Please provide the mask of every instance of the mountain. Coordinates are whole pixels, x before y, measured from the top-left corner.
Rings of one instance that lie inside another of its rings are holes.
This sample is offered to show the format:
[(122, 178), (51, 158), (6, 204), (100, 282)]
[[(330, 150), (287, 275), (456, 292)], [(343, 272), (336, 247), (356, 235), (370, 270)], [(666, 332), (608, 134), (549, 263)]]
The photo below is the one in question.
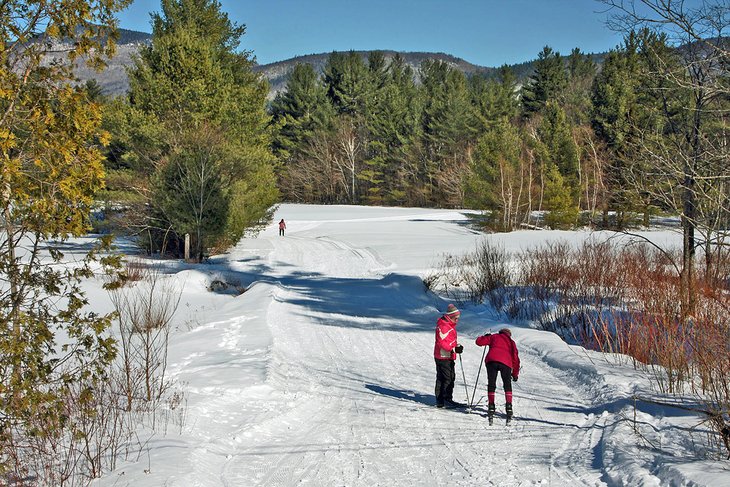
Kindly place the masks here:
[(117, 45), (117, 51), (114, 57), (107, 62), (107, 67), (104, 71), (99, 72), (84, 65), (76, 69), (76, 73), (81, 80), (96, 79), (102, 89), (103, 93), (112, 96), (117, 96), (126, 93), (129, 87), (129, 83), (126, 70), (133, 65), (133, 59), (137, 55), (141, 48), (150, 44), (152, 38), (151, 34), (123, 29), (119, 29), (119, 39)]
[[(123, 29), (119, 29), (119, 36), (116, 55), (107, 62), (108, 66), (104, 71), (98, 72), (90, 68), (83, 63), (79, 63), (75, 71), (80, 81), (84, 82), (90, 79), (96, 79), (105, 95), (116, 96), (125, 93), (128, 88), (128, 78), (125, 69), (132, 66), (134, 57), (142, 47), (151, 44), (151, 34)], [(322, 72), (331, 53), (319, 53), (299, 56), (272, 63), (254, 66), (254, 71), (262, 74), (270, 83), (269, 97), (272, 98), (285, 88), (288, 75), (296, 65), (302, 63), (311, 64), (317, 72)], [(448, 54), (432, 52), (398, 52), (413, 69), (417, 78), (419, 77), (421, 63), (427, 59), (440, 60), (462, 71), (467, 75), (481, 75), (487, 77), (497, 76), (498, 68), (481, 66)], [(528, 61), (510, 66), (521, 81), (527, 79), (534, 69), (534, 61)], [(382, 52), (387, 60), (391, 59), (397, 52), (388, 50)], [(600, 63), (606, 54), (592, 54), (595, 61)], [(354, 51), (366, 58), (370, 51)], [(45, 62), (50, 63), (54, 58), (49, 55)]]

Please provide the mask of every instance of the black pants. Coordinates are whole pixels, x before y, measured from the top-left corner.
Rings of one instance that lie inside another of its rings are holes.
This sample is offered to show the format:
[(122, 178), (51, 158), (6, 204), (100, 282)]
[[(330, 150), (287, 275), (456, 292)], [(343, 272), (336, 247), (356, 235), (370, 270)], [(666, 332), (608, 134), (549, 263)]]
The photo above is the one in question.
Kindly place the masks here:
[(498, 373), (501, 375), (503, 386), (505, 392), (512, 392), (511, 368), (506, 365), (499, 362), (488, 362), (486, 365), (488, 380), (488, 392), (496, 392), (496, 381)]
[(279, 229), (279, 234), (280, 236), (284, 236), (284, 229), (282, 228)]
[(444, 404), (445, 401), (453, 401), (453, 392), (456, 375), (455, 370), (455, 362), (452, 360), (441, 360), (435, 359), (436, 365), (436, 374), (435, 395), (437, 404)]

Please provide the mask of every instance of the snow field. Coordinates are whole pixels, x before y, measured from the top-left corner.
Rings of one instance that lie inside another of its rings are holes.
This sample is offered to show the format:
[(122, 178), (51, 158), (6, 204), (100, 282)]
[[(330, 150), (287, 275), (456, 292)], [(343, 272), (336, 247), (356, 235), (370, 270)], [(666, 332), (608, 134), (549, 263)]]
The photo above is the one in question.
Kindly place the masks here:
[[(420, 277), (446, 253), (470, 252), (484, 235), (469, 226), (467, 211), (298, 205), (281, 205), (273, 220), (287, 220), (287, 236), (279, 237), (275, 223), (254, 238), (244, 239), (226, 255), (213, 257), (210, 264), (186, 271), (183, 300), (176, 319), (180, 325), (171, 340), (168, 372), (186, 393), (186, 421), (180, 430), (148, 436), (138, 454), (95, 484), (99, 485), (170, 486), (275, 486), (480, 485), (503, 486), (712, 485), (729, 478), (720, 464), (687, 460), (688, 446), (677, 441), (675, 429), (696, 419), (643, 405), (638, 418), (647, 435), (663, 445), (661, 449), (639, 442), (627, 417), (633, 417), (630, 395), (648, 389), (648, 378), (617, 360), (565, 344), (553, 334), (531, 329), (527, 323), (506, 323), (484, 306), (463, 306), (459, 333), (468, 394), (472, 394), (483, 350), (473, 340), (486, 331), (511, 326), (524, 367), (514, 388), (515, 421), (507, 427), (499, 415), (491, 427), (487, 425), (485, 399), (470, 412), (434, 408), (435, 368), (432, 355), (435, 321), (448, 303), (426, 291)], [(518, 232), (488, 236), (512, 252), (538, 242), (534, 239), (565, 239), (567, 232)], [(249, 288), (242, 295), (212, 295), (203, 288), (213, 272), (235, 277)], [(459, 360), (454, 398), (463, 403), (466, 397)], [(486, 396), (486, 373), (482, 366), (475, 400)], [(504, 410), (502, 386), (497, 388), (497, 411)], [(588, 233), (572, 232), (572, 239), (591, 238)]]

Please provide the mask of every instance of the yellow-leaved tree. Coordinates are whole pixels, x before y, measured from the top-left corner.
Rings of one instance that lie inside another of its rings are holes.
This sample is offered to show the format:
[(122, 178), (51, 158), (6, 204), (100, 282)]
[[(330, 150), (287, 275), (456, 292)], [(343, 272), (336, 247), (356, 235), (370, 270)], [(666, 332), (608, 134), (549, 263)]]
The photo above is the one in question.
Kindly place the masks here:
[[(74, 479), (73, 461), (87, 438), (80, 425), (93, 406), (97, 388), (115, 354), (114, 342), (107, 334), (111, 316), (100, 316), (84, 308), (88, 301), (80, 287), (81, 278), (93, 276), (94, 268), (109, 262), (98, 258), (98, 246), (84, 246), (70, 239), (87, 233), (94, 194), (104, 184), (101, 148), (108, 136), (101, 129), (100, 106), (90, 101), (84, 89), (74, 86), (71, 64), (81, 59), (98, 66), (114, 49), (115, 13), (126, 6), (129, 0), (12, 0), (0, 2), (0, 291), (0, 484), (63, 485)], [(63, 253), (75, 252), (74, 265), (62, 264)], [(87, 472), (99, 470), (86, 464)]]

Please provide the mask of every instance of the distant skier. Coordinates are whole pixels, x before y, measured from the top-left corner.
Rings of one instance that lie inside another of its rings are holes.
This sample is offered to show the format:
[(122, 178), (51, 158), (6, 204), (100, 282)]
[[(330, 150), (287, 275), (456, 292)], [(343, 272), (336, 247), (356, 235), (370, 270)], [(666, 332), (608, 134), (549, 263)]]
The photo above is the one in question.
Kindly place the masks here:
[(497, 374), (501, 375), (505, 396), (506, 403), (505, 408), (507, 419), (511, 419), (513, 415), (512, 401), (513, 397), (512, 388), (512, 381), (517, 382), (520, 368), (520, 362), (517, 347), (511, 336), (511, 330), (504, 328), (496, 334), (488, 333), (476, 339), (476, 345), (481, 346), (489, 346), (489, 350), (486, 356), (485, 361), (488, 378), (488, 414), (491, 420), (495, 412), (495, 395)]
[(449, 304), (446, 311), (436, 322), (434, 355), (436, 366), (436, 382), (435, 387), (436, 405), (440, 408), (446, 407), (451, 408), (463, 407), (464, 405), (453, 401), (453, 390), (456, 377), (455, 368), (456, 354), (463, 352), (463, 346), (457, 343), (456, 327), (461, 313), (453, 304)]
[(284, 219), (281, 219), (279, 223), (279, 236), (284, 236), (285, 231), (286, 227), (286, 223), (285, 223)]

